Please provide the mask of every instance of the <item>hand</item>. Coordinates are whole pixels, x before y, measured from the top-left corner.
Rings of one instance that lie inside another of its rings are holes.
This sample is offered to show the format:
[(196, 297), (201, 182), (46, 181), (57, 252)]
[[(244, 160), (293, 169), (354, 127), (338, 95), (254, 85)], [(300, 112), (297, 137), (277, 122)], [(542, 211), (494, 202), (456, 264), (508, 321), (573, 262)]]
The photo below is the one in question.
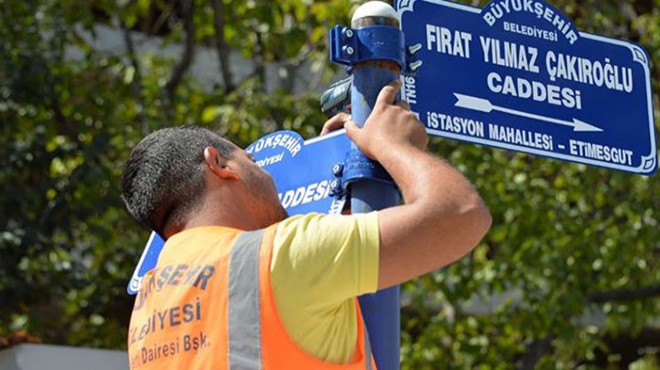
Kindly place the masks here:
[(324, 135), (336, 130), (343, 128), (345, 123), (352, 117), (346, 113), (340, 112), (334, 116), (324, 123), (320, 136)]
[(354, 141), (360, 150), (369, 158), (378, 160), (378, 152), (393, 150), (393, 147), (411, 146), (424, 151), (428, 143), (428, 137), (423, 126), (411, 111), (409, 105), (405, 102), (401, 101), (394, 103), (397, 93), (401, 85), (400, 80), (395, 80), (380, 91), (374, 107), (363, 128), (359, 128), (355, 122), (347, 121), (344, 126), (349, 138)]

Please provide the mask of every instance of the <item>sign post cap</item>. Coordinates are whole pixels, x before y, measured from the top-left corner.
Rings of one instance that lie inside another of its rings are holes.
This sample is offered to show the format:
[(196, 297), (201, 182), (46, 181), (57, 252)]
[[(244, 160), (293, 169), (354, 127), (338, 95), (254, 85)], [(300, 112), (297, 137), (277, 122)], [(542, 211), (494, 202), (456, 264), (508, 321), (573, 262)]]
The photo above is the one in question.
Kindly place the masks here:
[(351, 21), (352, 23), (359, 19), (367, 17), (379, 17), (390, 18), (399, 21), (399, 17), (395, 9), (390, 5), (382, 1), (370, 1), (361, 5), (354, 13)]

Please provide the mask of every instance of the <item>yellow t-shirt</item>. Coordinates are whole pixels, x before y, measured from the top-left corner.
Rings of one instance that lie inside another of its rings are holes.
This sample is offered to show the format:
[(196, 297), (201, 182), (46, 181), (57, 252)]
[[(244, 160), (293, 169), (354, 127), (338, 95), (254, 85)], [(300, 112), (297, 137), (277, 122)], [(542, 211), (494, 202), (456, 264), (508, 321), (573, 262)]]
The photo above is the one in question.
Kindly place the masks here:
[(271, 283), (277, 309), (283, 324), (293, 341), (310, 354), (325, 361), (341, 363), (351, 362), (357, 338), (357, 322), (355, 304), (355, 296), (377, 291), (378, 280), (379, 236), (377, 213), (373, 213), (348, 216), (313, 214), (290, 217), (279, 224), (275, 235), (273, 255), (271, 262)]

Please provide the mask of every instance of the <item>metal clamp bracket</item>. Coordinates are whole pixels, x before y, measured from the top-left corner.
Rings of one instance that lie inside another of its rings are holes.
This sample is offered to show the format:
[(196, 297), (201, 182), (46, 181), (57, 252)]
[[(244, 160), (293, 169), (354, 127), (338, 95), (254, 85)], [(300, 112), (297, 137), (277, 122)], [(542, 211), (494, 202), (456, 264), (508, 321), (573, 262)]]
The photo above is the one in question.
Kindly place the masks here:
[(421, 48), (421, 44), (406, 47), (404, 33), (400, 30), (390, 26), (371, 26), (355, 29), (337, 24), (330, 32), (330, 61), (350, 67), (356, 64), (369, 61), (390, 61), (396, 63), (406, 75), (412, 75), (423, 63), (414, 56)]
[(335, 178), (330, 185), (332, 194), (336, 196), (342, 196), (346, 194), (349, 185), (353, 182), (364, 179), (382, 182), (390, 184), (396, 187), (396, 185), (391, 177), (379, 163), (370, 159), (357, 149), (355, 148), (349, 151), (344, 162), (333, 165), (332, 172)]
[(368, 61), (383, 60), (391, 61), (397, 64), (403, 69), (405, 69), (405, 45), (403, 32), (396, 28), (389, 26), (371, 26), (355, 29), (349, 27), (337, 25), (330, 31), (330, 60), (336, 63), (346, 65), (352, 65)]

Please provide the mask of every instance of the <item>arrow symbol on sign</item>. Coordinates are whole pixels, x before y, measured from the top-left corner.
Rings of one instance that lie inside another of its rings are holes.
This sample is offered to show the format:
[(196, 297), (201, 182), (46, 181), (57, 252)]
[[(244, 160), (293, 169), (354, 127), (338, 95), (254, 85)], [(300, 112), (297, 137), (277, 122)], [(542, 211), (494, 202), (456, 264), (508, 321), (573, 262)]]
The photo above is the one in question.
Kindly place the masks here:
[(455, 106), (478, 111), (488, 113), (494, 110), (515, 115), (544, 121), (557, 124), (573, 127), (573, 131), (580, 132), (597, 132), (604, 131), (600, 128), (595, 126), (574, 118), (572, 121), (567, 121), (539, 115), (511, 109), (494, 105), (489, 100), (456, 93), (453, 95), (458, 99), (455, 104)]

